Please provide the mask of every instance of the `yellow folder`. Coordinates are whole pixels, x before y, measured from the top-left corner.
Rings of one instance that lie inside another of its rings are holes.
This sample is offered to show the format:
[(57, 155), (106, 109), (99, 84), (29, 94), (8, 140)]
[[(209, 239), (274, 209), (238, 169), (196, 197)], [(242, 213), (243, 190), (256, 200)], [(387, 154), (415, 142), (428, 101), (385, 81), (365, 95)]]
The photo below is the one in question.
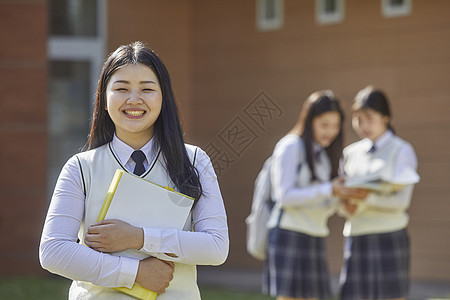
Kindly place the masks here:
[[(112, 180), (97, 220), (97, 222), (106, 219), (118, 219), (129, 223), (134, 226), (160, 228), (168, 228), (183, 229), (195, 199), (180, 193), (176, 192), (170, 187), (165, 187), (152, 183), (118, 168)], [(139, 299), (146, 300), (152, 300), (156, 299), (157, 293), (146, 289), (135, 283), (131, 289), (120, 287), (115, 289)], [(129, 249), (118, 253), (112, 253), (115, 255), (133, 257), (140, 259), (147, 257), (147, 255), (138, 251)]]

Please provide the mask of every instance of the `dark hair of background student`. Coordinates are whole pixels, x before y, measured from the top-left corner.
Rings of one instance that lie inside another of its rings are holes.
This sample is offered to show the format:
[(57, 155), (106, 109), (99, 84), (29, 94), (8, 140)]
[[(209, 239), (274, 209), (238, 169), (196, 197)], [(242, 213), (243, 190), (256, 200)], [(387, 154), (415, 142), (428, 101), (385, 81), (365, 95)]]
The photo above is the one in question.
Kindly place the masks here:
[(180, 123), (178, 110), (172, 88), (169, 73), (161, 60), (155, 53), (140, 42), (135, 42), (131, 44), (121, 46), (108, 57), (101, 71), (95, 102), (95, 108), (87, 146), (87, 150), (96, 148), (112, 141), (115, 130), (115, 126), (106, 109), (106, 90), (108, 82), (115, 71), (124, 66), (130, 64), (142, 64), (152, 69), (158, 79), (162, 92), (162, 103), (161, 112), (154, 125), (154, 129), (156, 141), (160, 148), (165, 160), (167, 170), (172, 181), (180, 192), (188, 195), (198, 200), (203, 192), (199, 178), (198, 172), (190, 161), (185, 148), (182, 129)]
[(331, 165), (331, 178), (338, 176), (339, 162), (342, 155), (343, 143), (343, 128), (344, 114), (341, 108), (338, 100), (331, 91), (327, 90), (315, 92), (310, 95), (303, 105), (297, 124), (294, 128), (299, 128), (306, 149), (306, 159), (312, 175), (312, 181), (317, 179), (314, 166), (315, 164), (313, 157), (314, 157), (313, 144), (314, 140), (313, 127), (313, 119), (327, 112), (338, 112), (341, 119), (339, 133), (333, 142), (325, 149), (330, 159)]
[(390, 129), (395, 135), (395, 131), (391, 124), (392, 115), (391, 112), (388, 99), (386, 95), (380, 90), (376, 89), (371, 86), (369, 86), (359, 91), (355, 98), (352, 108), (353, 112), (367, 109), (371, 109), (379, 113), (383, 116), (387, 116), (389, 119), (389, 121), (386, 128)]

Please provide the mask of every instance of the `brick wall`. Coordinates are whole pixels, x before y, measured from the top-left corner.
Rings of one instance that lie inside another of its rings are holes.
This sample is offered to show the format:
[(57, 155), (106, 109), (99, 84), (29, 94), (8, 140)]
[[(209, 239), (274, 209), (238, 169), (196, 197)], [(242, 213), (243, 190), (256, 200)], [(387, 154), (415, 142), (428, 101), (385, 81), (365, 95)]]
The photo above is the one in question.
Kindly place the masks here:
[(46, 131), (47, 109), (47, 64), (46, 51), (47, 29), (47, 1), (33, 1), (0, 1), (0, 36), (1, 43), (0, 52), (0, 139), (1, 143), (0, 158), (0, 190), (1, 200), (0, 221), (0, 234), (3, 238), (0, 248), (0, 275), (9, 275), (37, 273), (41, 271), (38, 261), (38, 244), (48, 202), (46, 191), (47, 165), (47, 138)]

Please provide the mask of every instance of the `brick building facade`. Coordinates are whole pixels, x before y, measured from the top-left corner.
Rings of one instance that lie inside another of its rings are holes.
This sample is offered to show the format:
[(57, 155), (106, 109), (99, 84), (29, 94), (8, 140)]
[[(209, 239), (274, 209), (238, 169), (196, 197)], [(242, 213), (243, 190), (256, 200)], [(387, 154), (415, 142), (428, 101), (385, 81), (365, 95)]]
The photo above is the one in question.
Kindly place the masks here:
[[(449, 281), (450, 262), (449, 243), (450, 225), (448, 196), (450, 192), (450, 117), (450, 87), (448, 83), (450, 72), (450, 3), (442, 0), (413, 0), (410, 13), (400, 17), (386, 17), (381, 13), (381, 0), (347, 0), (342, 18), (330, 25), (317, 22), (315, 0), (282, 0), (282, 24), (273, 30), (257, 28), (257, 1), (204, 1), (196, 0), (161, 1), (126, 1), (110, 0), (105, 7), (105, 54), (121, 44), (136, 40), (144, 40), (160, 54), (171, 74), (176, 96), (180, 104), (187, 141), (206, 149), (218, 167), (219, 179), (229, 218), (231, 251), (224, 268), (260, 268), (261, 264), (247, 256), (245, 249), (245, 218), (249, 212), (254, 179), (265, 158), (269, 156), (275, 143), (294, 125), (302, 101), (313, 91), (326, 88), (334, 90), (347, 112), (346, 144), (356, 140), (349, 123), (349, 109), (355, 93), (364, 86), (371, 84), (384, 89), (391, 100), (394, 116), (393, 123), (399, 135), (413, 144), (418, 156), (421, 181), (416, 187), (411, 208), (412, 278)], [(0, 71), (1, 111), (0, 126), (1, 142), (1, 198), (0, 229), (6, 242), (1, 245), (1, 274), (41, 273), (37, 258), (37, 245), (48, 202), (48, 131), (47, 87), (48, 77), (47, 21), (50, 0), (0, 1), (1, 26)], [(327, 241), (332, 272), (338, 273), (342, 255), (342, 219), (334, 216), (330, 221), (331, 235)], [(227, 139), (226, 130), (245, 130), (238, 143)]]

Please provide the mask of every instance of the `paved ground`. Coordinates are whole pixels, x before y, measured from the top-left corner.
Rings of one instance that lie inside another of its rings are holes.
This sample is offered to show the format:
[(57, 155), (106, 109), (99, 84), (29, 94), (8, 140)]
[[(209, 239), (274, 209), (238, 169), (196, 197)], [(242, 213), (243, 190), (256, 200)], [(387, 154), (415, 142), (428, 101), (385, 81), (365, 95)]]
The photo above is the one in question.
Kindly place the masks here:
[[(198, 281), (200, 285), (229, 289), (239, 291), (260, 292), (261, 288), (261, 275), (260, 271), (248, 270), (232, 270), (221, 267), (204, 267), (200, 266), (198, 269)], [(440, 299), (450, 299), (450, 282), (435, 282), (413, 281), (411, 284), (409, 300), (420, 300), (431, 299), (435, 300)], [(334, 277), (332, 283), (334, 292), (335, 290), (336, 292), (338, 283), (337, 277)]]

